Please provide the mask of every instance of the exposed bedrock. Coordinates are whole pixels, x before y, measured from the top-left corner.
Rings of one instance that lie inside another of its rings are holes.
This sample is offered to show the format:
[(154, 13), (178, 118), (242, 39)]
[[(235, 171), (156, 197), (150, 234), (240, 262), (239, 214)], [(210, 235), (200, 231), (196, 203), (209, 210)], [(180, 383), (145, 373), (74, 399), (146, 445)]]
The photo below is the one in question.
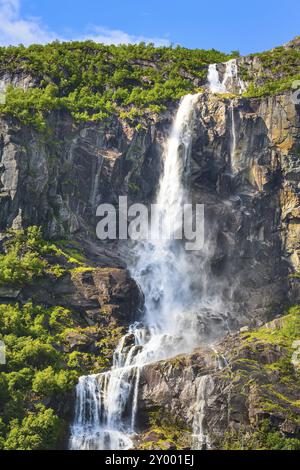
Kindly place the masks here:
[(258, 99), (227, 99), (221, 100), (204, 94), (199, 103), (190, 173), (190, 184), (193, 200), (205, 204), (205, 216), (208, 244), (211, 254), (210, 268), (215, 276), (217, 286), (224, 291), (224, 297), (239, 305), (239, 317), (242, 312), (252, 312), (253, 317), (259, 322), (281, 311), (284, 304), (290, 301), (295, 302), (299, 295), (296, 277), (288, 275), (299, 271), (299, 166), (297, 162), (299, 149), (299, 108), (291, 102), (290, 94), (280, 96)]
[[(182, 438), (189, 429), (189, 438), (191, 443), (191, 434), (195, 428), (195, 423), (201, 422), (202, 437), (209, 448), (256, 448), (272, 429), (285, 438), (300, 439), (299, 414), (299, 362), (292, 360), (290, 346), (292, 342), (282, 330), (293, 325), (297, 317), (290, 315), (271, 322), (254, 332), (248, 331), (229, 335), (212, 348), (195, 350), (193, 354), (186, 356), (181, 356), (144, 367), (141, 373), (139, 400), (139, 434), (135, 444), (139, 448), (156, 448), (161, 445), (162, 436), (176, 448), (182, 448)], [(168, 432), (171, 428), (179, 430), (178, 435)], [(259, 434), (255, 434), (258, 429), (262, 429)], [(269, 428), (263, 428), (268, 423)]]
[[(202, 93), (197, 106), (192, 149), (187, 172), (188, 187), (192, 201), (205, 205), (205, 252), (192, 252), (188, 255), (193, 273), (192, 293), (195, 299), (201, 299), (203, 292), (216, 293), (215, 316), (202, 324), (206, 339), (225, 336), (223, 312), (228, 311), (226, 330), (236, 331), (244, 325), (259, 326), (281, 314), (288, 305), (300, 302), (300, 169), (299, 162), (300, 140), (300, 107), (292, 102), (290, 93), (256, 99), (235, 98)], [(129, 202), (152, 203), (161, 171), (161, 155), (175, 110), (171, 109), (163, 115), (133, 128), (116, 119), (100, 124), (76, 124), (66, 113), (54, 113), (49, 118), (50, 134), (46, 136), (6, 118), (0, 119), (0, 230), (36, 225), (42, 225), (46, 237), (56, 239), (67, 237), (80, 241), (91, 264), (102, 268), (67, 276), (52, 285), (48, 280), (22, 292), (8, 293), (7, 301), (34, 299), (37, 303), (66, 306), (74, 312), (83, 331), (66, 337), (66, 349), (98, 354), (95, 344), (101, 340), (108, 329), (125, 328), (135, 320), (142, 302), (140, 291), (125, 270), (129, 251), (127, 244), (108, 244), (95, 240), (96, 208), (102, 202), (117, 204), (119, 195), (129, 195)], [(279, 382), (288, 356), (284, 346), (252, 341), (250, 347), (237, 333), (225, 338), (217, 347), (218, 355), (210, 349), (196, 350), (192, 355), (179, 357), (145, 367), (141, 373), (137, 422), (140, 430), (136, 446), (157, 448), (160, 440), (170, 447), (180, 434), (180, 448), (188, 447), (196, 413), (204, 413), (198, 424), (209, 431), (209, 446), (225, 447), (236, 433), (251, 434), (254, 426), (266, 418), (287, 437), (299, 437), (299, 408), (297, 404), (297, 384), (293, 372), (289, 371), (289, 383)], [(160, 414), (171, 416), (167, 431), (178, 422), (178, 433), (167, 440), (165, 422), (163, 432), (157, 429)], [(206, 398), (202, 411), (192, 407), (203, 402), (203, 392)], [(93, 371), (100, 370), (97, 363)]]
[[(299, 201), (299, 107), (292, 104), (291, 95), (287, 93), (279, 96), (256, 99), (239, 99), (219, 98), (204, 93), (199, 99), (195, 123), (193, 147), (190, 162), (189, 186), (193, 201), (205, 204), (206, 248), (209, 253), (206, 269), (211, 272), (214, 280), (213, 285), (237, 314), (233, 314), (232, 329), (251, 318), (258, 323), (281, 311), (284, 305), (299, 299), (299, 281), (296, 275), (300, 268), (299, 255), (300, 206)], [(149, 202), (153, 200), (161, 168), (161, 154), (172, 116), (171, 112), (137, 128), (132, 128), (117, 120), (104, 124), (77, 125), (65, 114), (53, 114), (49, 121), (53, 137), (42, 136), (31, 129), (19, 126), (9, 120), (2, 119), (0, 125), (0, 221), (1, 231), (10, 226), (42, 225), (47, 236), (57, 238), (84, 234), (84, 242), (89, 240), (91, 252), (103, 264), (122, 265), (121, 261), (104, 262), (103, 255), (106, 245), (100, 242), (94, 243), (96, 206), (103, 201), (117, 204), (118, 195), (128, 195), (130, 201)], [(197, 264), (201, 262), (201, 253), (192, 256), (195, 267), (194, 290), (201, 294), (202, 280), (197, 278)], [(118, 254), (120, 258), (126, 259), (126, 250), (115, 247), (106, 253), (106, 258)]]

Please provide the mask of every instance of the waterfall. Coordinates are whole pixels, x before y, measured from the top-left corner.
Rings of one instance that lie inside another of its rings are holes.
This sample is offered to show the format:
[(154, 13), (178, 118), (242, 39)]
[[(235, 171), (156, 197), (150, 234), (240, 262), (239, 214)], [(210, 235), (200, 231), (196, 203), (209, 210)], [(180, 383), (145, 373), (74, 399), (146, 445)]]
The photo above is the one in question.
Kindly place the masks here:
[(194, 412), (193, 431), (193, 448), (196, 450), (206, 450), (210, 449), (210, 444), (208, 435), (206, 431), (205, 420), (205, 409), (207, 404), (207, 400), (210, 390), (214, 386), (212, 376), (206, 375), (201, 377), (197, 379), (196, 388), (196, 404)]
[[(211, 93), (224, 93), (237, 92), (240, 94), (246, 90), (246, 85), (240, 78), (238, 74), (237, 59), (233, 59), (221, 65), (225, 66), (225, 70), (222, 81), (220, 79), (220, 75), (216, 64), (210, 64), (208, 71), (208, 88)], [(234, 104), (232, 101), (230, 108), (231, 143), (230, 152), (230, 161), (231, 169), (233, 173), (236, 171), (236, 163), (237, 137), (235, 116), (234, 109)]]
[(217, 64), (210, 64), (208, 70), (208, 85), (210, 92), (215, 93), (224, 93), (226, 90), (223, 84), (220, 80), (219, 73), (217, 69)]
[(225, 66), (225, 70), (222, 81), (220, 79), (220, 75), (218, 69), (218, 64), (213, 64), (209, 65), (208, 72), (208, 87), (210, 92), (215, 93), (223, 93), (238, 92), (239, 94), (243, 93), (246, 89), (246, 85), (238, 75), (237, 59), (233, 59), (221, 65)]
[[(182, 217), (181, 213), (183, 204), (187, 202), (184, 181), (184, 176), (187, 166), (191, 148), (194, 107), (199, 95), (187, 95), (182, 100), (173, 124), (172, 130), (166, 146), (164, 168), (157, 195), (155, 219), (162, 221), (162, 227), (156, 224), (156, 231), (152, 236), (151, 243), (145, 243), (140, 246), (136, 265), (132, 270), (133, 276), (142, 288), (145, 297), (146, 321), (149, 337), (147, 345), (143, 352), (146, 361), (170, 357), (178, 351), (183, 352), (186, 347), (192, 341), (193, 336), (188, 338), (183, 335), (190, 335), (192, 331), (186, 331), (187, 318), (190, 313), (188, 308), (191, 303), (189, 264), (186, 253), (181, 243), (175, 240), (177, 231), (180, 230)], [(163, 233), (158, 232), (161, 228)]]
[(235, 168), (235, 163), (236, 165), (235, 158), (236, 154), (237, 140), (236, 128), (234, 112), (234, 107), (232, 102), (231, 107), (231, 139), (230, 160), (231, 168), (234, 172)]
[(184, 182), (192, 143), (194, 110), (199, 95), (187, 95), (182, 99), (171, 130), (164, 154), (164, 170), (160, 181), (155, 208), (155, 219), (162, 222), (155, 229), (150, 240), (139, 243), (136, 249), (137, 260), (131, 271), (132, 276), (140, 285), (145, 297), (145, 315), (142, 323), (131, 326), (127, 335), (123, 337), (114, 354), (112, 369), (106, 373), (80, 378), (76, 391), (76, 401), (75, 418), (71, 430), (70, 449), (106, 449), (119, 450), (132, 448), (131, 438), (134, 433), (138, 401), (140, 371), (145, 365), (155, 361), (172, 357), (180, 353), (191, 352), (199, 343), (199, 335), (197, 331), (197, 316), (192, 307), (192, 297), (190, 289), (191, 268), (182, 244), (175, 238), (181, 223), (182, 206), (187, 199)]

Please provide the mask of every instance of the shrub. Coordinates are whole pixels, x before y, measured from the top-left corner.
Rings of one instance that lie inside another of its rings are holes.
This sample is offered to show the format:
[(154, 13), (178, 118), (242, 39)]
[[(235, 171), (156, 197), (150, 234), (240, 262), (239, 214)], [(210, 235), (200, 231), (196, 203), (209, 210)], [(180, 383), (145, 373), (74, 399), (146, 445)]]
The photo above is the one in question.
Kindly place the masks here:
[(57, 248), (49, 243), (43, 240), (40, 228), (34, 226), (23, 230), (9, 230), (7, 233), (8, 238), (4, 245), (6, 254), (0, 255), (0, 285), (10, 284), (15, 285), (23, 285), (32, 282), (32, 280), (43, 276), (45, 273), (52, 274), (56, 273), (56, 276), (60, 276), (64, 271), (59, 265), (52, 265), (47, 261), (47, 256), (59, 254)]
[(1, 108), (1, 112), (11, 115), (25, 124), (34, 126), (39, 130), (45, 130), (47, 117), (53, 110), (65, 109), (78, 121), (92, 121), (105, 119), (114, 114), (125, 113), (126, 118), (133, 119), (138, 115), (148, 112), (149, 108), (161, 110), (168, 101), (177, 99), (195, 88), (194, 79), (206, 80), (207, 64), (224, 61), (236, 56), (236, 52), (229, 55), (213, 50), (191, 50), (180, 47), (156, 47), (152, 44), (120, 45), (121, 46), (97, 44), (91, 41), (63, 43), (56, 42), (43, 46), (39, 45), (0, 48), (0, 72), (25, 72), (34, 77), (36, 85), (26, 91), (10, 87), (7, 91), (6, 104)]
[(54, 449), (58, 440), (61, 428), (61, 423), (58, 417), (54, 413), (52, 409), (47, 409), (41, 405), (37, 409), (37, 413), (30, 412), (19, 424), (18, 420), (13, 420), (10, 424), (9, 433), (4, 445), (4, 450), (41, 450)]
[(50, 366), (45, 369), (36, 373), (32, 385), (32, 390), (39, 395), (46, 396), (52, 395), (55, 393), (64, 392), (72, 389), (76, 384), (78, 378), (78, 374), (74, 371), (70, 371), (62, 370), (56, 373), (53, 368)]

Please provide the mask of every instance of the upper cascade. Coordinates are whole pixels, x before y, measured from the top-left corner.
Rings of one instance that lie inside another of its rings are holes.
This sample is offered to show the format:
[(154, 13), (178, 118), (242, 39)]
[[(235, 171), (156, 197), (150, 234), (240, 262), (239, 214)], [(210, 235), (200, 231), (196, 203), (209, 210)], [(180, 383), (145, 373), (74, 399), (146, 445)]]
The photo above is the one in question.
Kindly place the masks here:
[(238, 72), (237, 59), (233, 59), (225, 63), (217, 64), (213, 64), (209, 65), (208, 72), (208, 87), (210, 92), (215, 93), (235, 93), (242, 94), (246, 89), (246, 85), (243, 81), (239, 76)]

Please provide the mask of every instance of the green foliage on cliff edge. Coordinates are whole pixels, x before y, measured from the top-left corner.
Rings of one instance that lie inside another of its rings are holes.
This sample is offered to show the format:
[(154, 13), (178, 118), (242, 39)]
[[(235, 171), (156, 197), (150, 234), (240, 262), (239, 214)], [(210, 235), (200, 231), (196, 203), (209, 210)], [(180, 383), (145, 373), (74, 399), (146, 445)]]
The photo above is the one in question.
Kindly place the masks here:
[(58, 278), (68, 272), (73, 273), (76, 269), (89, 270), (93, 269), (85, 264), (86, 260), (84, 256), (78, 249), (69, 246), (68, 242), (61, 240), (56, 244), (43, 239), (42, 231), (39, 227), (31, 226), (24, 230), (8, 230), (2, 243), (2, 249), (0, 252), (0, 286), (8, 286), (21, 287), (31, 284), (38, 279), (42, 279), (47, 277)]
[(240, 72), (243, 79), (250, 84), (243, 97), (257, 97), (268, 96), (278, 94), (293, 87), (293, 83), (300, 80), (300, 50), (281, 46), (268, 51), (250, 55), (249, 58), (252, 59), (256, 57), (260, 66), (260, 70), (258, 71), (246, 66), (240, 66)]
[[(109, 360), (118, 338), (118, 331), (108, 331), (103, 327), (104, 339), (98, 348), (101, 353), (96, 355), (88, 352), (82, 352), (81, 345), (70, 348), (66, 338), (72, 335), (83, 336), (89, 328), (83, 328), (77, 315), (68, 309), (60, 306), (49, 307), (31, 302), (20, 302), (0, 303), (0, 341), (4, 342), (6, 349), (6, 364), (0, 365), (0, 450), (34, 450), (58, 448), (66, 435), (67, 424), (57, 409), (59, 403), (69, 403), (69, 393), (73, 393), (78, 377), (87, 373), (98, 372), (109, 365)], [(24, 230), (12, 230), (8, 231), (2, 244), (2, 253), (0, 257), (0, 298), (4, 291), (27, 289), (27, 285), (36, 284), (44, 279), (48, 282), (64, 274), (71, 277), (74, 269), (91, 269), (84, 265), (85, 259), (82, 253), (69, 246), (69, 242), (60, 241), (58, 246), (43, 239), (41, 230), (37, 227), (30, 227)]]
[[(196, 91), (207, 82), (207, 66), (212, 63), (224, 62), (239, 55), (237, 51), (227, 54), (215, 50), (189, 49), (181, 47), (156, 47), (152, 44), (124, 45), (105, 45), (86, 41), (80, 42), (53, 43), (46, 45), (33, 45), (27, 48), (23, 46), (13, 47), (0, 47), (0, 77), (6, 73), (29, 79), (30, 87), (26, 90), (9, 86), (6, 91), (6, 103), (0, 106), (0, 113), (12, 116), (25, 125), (33, 126), (40, 131), (47, 130), (47, 117), (55, 110), (67, 111), (78, 121), (99, 121), (115, 115), (130, 121), (135, 121), (144, 116), (161, 112), (173, 101), (177, 100), (187, 93)], [(300, 51), (292, 48), (278, 47), (270, 51), (249, 55), (250, 62), (239, 61), (239, 74), (249, 85), (244, 97), (258, 97), (276, 94), (291, 88), (293, 82), (300, 79)], [(252, 58), (256, 56), (261, 66), (257, 69), (250, 64)]]
[(42, 277), (46, 275), (51, 275), (59, 277), (64, 271), (58, 263), (52, 263), (47, 260), (51, 257), (57, 257), (63, 254), (55, 245), (43, 240), (41, 230), (37, 227), (30, 227), (25, 230), (12, 230), (7, 232), (6, 236), (6, 240), (3, 244), (3, 252), (0, 256), (0, 286), (11, 285), (16, 286), (20, 286), (31, 283), (35, 279)]
[[(220, 440), (219, 447), (226, 450), (300, 450), (300, 440), (297, 436), (297, 432), (290, 436), (282, 431), (280, 424), (288, 422), (297, 429), (300, 423), (300, 403), (299, 399), (300, 379), (300, 368), (293, 363), (293, 355), (296, 351), (295, 346), (300, 337), (300, 306), (296, 305), (288, 309), (285, 316), (279, 318), (257, 329), (239, 334), (239, 341), (233, 351), (233, 356), (230, 361), (230, 379), (232, 386), (232, 395), (249, 400), (251, 395), (252, 407), (256, 414), (256, 418), (252, 415), (251, 424), (245, 424), (238, 421), (227, 430)], [(238, 351), (238, 358), (233, 357)]]
[(6, 364), (0, 367), (0, 449), (40, 449), (55, 448), (64, 428), (65, 424), (55, 413), (51, 406), (56, 397), (63, 397), (66, 392), (73, 390), (77, 381), (80, 371), (68, 367), (68, 355), (63, 352), (62, 343), (60, 336), (63, 331), (74, 324), (71, 312), (61, 307), (46, 308), (42, 306), (34, 306), (31, 302), (21, 306), (0, 304), (0, 339), (6, 345)]
[(45, 118), (53, 109), (67, 109), (76, 120), (90, 121), (100, 120), (114, 114), (132, 119), (144, 113), (159, 112), (171, 101), (176, 100), (198, 87), (194, 84), (206, 79), (208, 64), (225, 61), (236, 55), (224, 54), (213, 49), (207, 51), (199, 49), (191, 50), (181, 47), (156, 47), (152, 44), (124, 45), (119, 46), (98, 44), (91, 41), (86, 42), (54, 43), (44, 46), (38, 45), (0, 48), (0, 74), (7, 72), (14, 74), (24, 73), (33, 79), (34, 87), (26, 90), (9, 87), (6, 102), (1, 111), (20, 119), (23, 123), (43, 129), (45, 125)]

